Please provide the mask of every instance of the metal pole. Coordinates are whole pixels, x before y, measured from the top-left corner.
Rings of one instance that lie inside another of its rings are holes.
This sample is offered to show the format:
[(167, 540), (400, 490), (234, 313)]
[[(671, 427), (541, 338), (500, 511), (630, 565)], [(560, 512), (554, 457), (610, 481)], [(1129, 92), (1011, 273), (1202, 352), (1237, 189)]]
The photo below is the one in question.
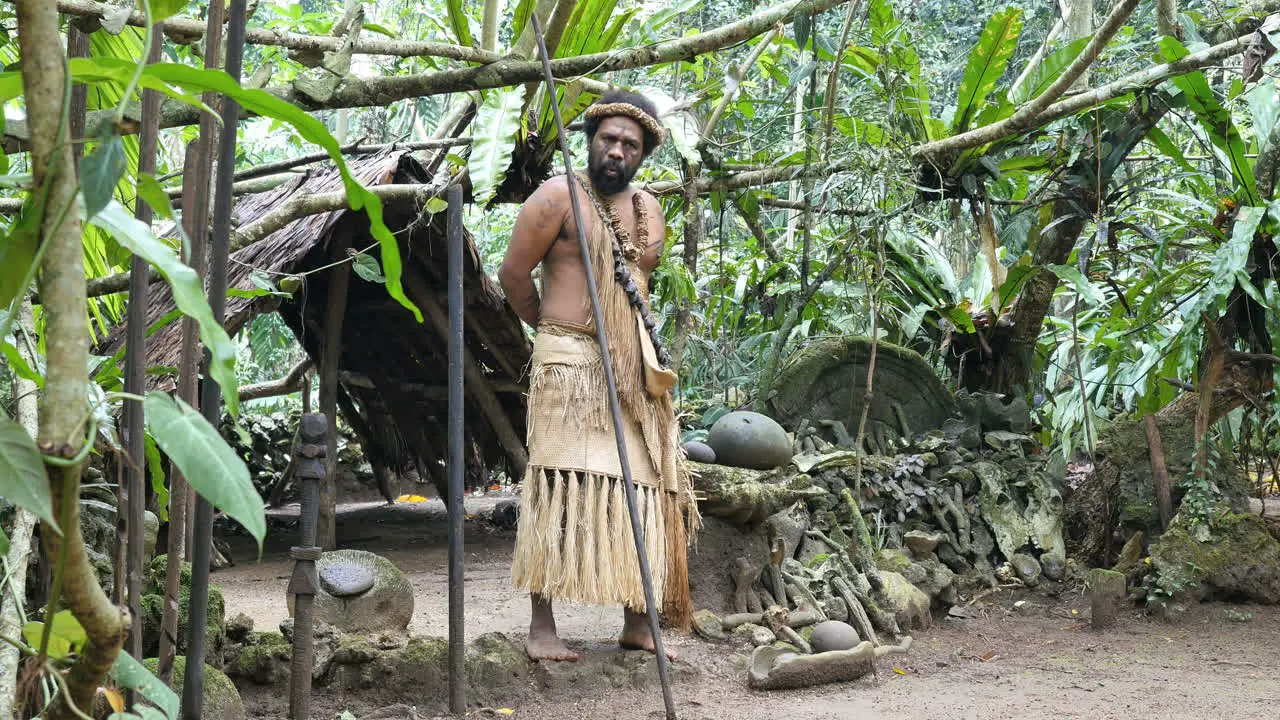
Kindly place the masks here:
[[(205, 644), (204, 632), (208, 615), (208, 589), (212, 542), (213, 507), (204, 497), (197, 497), (194, 518), (194, 538), (192, 556), (192, 578), (188, 624), (188, 646), (181, 703), (183, 720), (202, 720)], [(209, 303), (216, 322), (223, 323), (225, 312), (233, 179), (239, 110), (238, 103), (231, 98), (222, 97), (222, 130), (220, 134), (212, 231), (209, 258)], [(226, 72), (238, 83), (241, 76), (246, 14), (246, 0), (231, 0), (226, 39)], [(206, 374), (201, 390), (201, 406), (204, 417), (216, 427), (221, 422), (221, 389)], [(205, 351), (205, 366), (209, 361), (209, 352)]]
[[(664, 702), (667, 720), (676, 720), (676, 711), (670, 684), (668, 660), (664, 649), (648, 559), (645, 552), (644, 531), (640, 521), (624, 435), (621, 412), (610, 354), (605, 334), (604, 322), (585, 234), (577, 189), (570, 186), (571, 208), (577, 230), (598, 343), (600, 347), (614, 430), (633, 536), (636, 547)], [(534, 28), (544, 71), (544, 78), (558, 132), (558, 138), (565, 168), (566, 180), (571, 183), (575, 182), (565, 128), (556, 99), (554, 80), (541, 24), (535, 11), (529, 15)]]
[(451, 713), (462, 716), (466, 710), (466, 676), (465, 672), (463, 523), (464, 519), (464, 372), (463, 361), (464, 339), (463, 261), (462, 190), (460, 185), (455, 184), (447, 190), (448, 204), (447, 226), (448, 246), (448, 301), (449, 333), (447, 348), (448, 358), (448, 410), (449, 414), (448, 513), (450, 522), (448, 595), (449, 609), (449, 703)]

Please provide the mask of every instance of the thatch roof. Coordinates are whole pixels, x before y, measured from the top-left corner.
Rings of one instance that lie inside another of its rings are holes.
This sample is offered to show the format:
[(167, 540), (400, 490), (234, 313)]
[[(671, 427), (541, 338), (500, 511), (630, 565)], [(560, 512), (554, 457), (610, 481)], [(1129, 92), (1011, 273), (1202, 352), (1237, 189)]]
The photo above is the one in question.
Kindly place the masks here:
[[(443, 486), (443, 461), (447, 456), (446, 339), (433, 322), (428, 306), (447, 309), (445, 213), (427, 216), (411, 204), (384, 202), (384, 222), (400, 241), (405, 291), (425, 315), (423, 324), (390, 297), (383, 284), (366, 281), (352, 272), (341, 341), (339, 411), (360, 437), (372, 465), (400, 471), (416, 467)], [(380, 257), (363, 212), (339, 211), (303, 217), (256, 243), (231, 254), (229, 287), (253, 291), (252, 273), (258, 269), (277, 279), (285, 275), (305, 275), (303, 286), (290, 299), (228, 297), (225, 327), (234, 336), (259, 313), (277, 311), (316, 365), (322, 367), (330, 278), (328, 270), (307, 274), (335, 262), (334, 248), (344, 244)], [(466, 347), (488, 386), (467, 383), (466, 426), (470, 469), (520, 460), (525, 432), (525, 408), (521, 374), (532, 348), (519, 321), (494, 282), (485, 273), (468, 232), (464, 265)], [(273, 190), (240, 198), (235, 207), (234, 221), (241, 226), (260, 217), (297, 193), (312, 194), (341, 190), (341, 178), (333, 167), (313, 170)], [(367, 186), (429, 182), (425, 169), (404, 150), (348, 161), (352, 173)], [(149, 338), (148, 366), (178, 367), (181, 342), (181, 323), (172, 323)], [(149, 326), (175, 308), (168, 285), (153, 287), (147, 313)], [(124, 341), (124, 325), (115, 328), (103, 343), (103, 353), (116, 353)]]

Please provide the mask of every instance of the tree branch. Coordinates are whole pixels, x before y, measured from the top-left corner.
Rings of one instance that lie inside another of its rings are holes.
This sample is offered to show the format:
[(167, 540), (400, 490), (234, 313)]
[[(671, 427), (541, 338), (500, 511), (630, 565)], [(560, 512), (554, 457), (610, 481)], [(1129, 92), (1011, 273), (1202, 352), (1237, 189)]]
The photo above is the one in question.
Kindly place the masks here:
[[(439, 57), (475, 63), (492, 63), (502, 58), (498, 53), (439, 42), (397, 40), (386, 38), (365, 38), (356, 43), (353, 52), (359, 54), (405, 57)], [(290, 50), (314, 52), (338, 51), (342, 46), (346, 37), (318, 36), (251, 28), (246, 30), (246, 43), (255, 45), (283, 47)], [(206, 31), (205, 22), (196, 19), (177, 16), (168, 18), (164, 22), (164, 33), (179, 43), (190, 43), (203, 37)], [(119, 10), (119, 6), (87, 0), (57, 0), (58, 12), (68, 15), (100, 19), (105, 15)], [(126, 23), (136, 27), (145, 27), (145, 20), (141, 11), (134, 11)]]
[(978, 146), (1007, 136), (1024, 132), (1037, 124), (1042, 124), (1041, 118), (1055, 101), (1065, 93), (1098, 57), (1131, 14), (1138, 4), (1138, 0), (1119, 0), (1116, 6), (1081, 53), (1052, 85), (1041, 94), (1015, 111), (1013, 115), (1005, 120), (942, 140), (931, 142), (917, 148), (913, 153), (918, 159), (933, 159), (946, 152)]
[[(39, 413), (39, 445), (44, 456), (68, 461), (79, 456), (81, 447), (95, 439), (86, 429), (90, 333), (87, 315), (77, 176), (68, 139), (68, 64), (62, 49), (56, 9), (44, 0), (18, 0), (17, 23), (23, 87), (32, 132), (31, 167), (35, 187), (49, 186), (39, 238), (44, 252), (40, 289), (48, 300), (43, 307), (47, 364), (45, 392)], [(79, 492), (83, 460), (46, 465), (49, 489), (62, 532), (41, 533), (50, 558), (57, 558), (60, 589), (50, 597), (52, 608), (61, 602), (84, 628), (86, 640), (48, 712), (49, 720), (68, 720), (76, 707), (87, 711), (123, 645), (125, 624), (122, 609), (112, 604), (97, 580), (80, 528)]]
[[(358, 107), (383, 106), (404, 99), (511, 86), (541, 79), (542, 63), (505, 58), (485, 65), (405, 76), (362, 78), (347, 78), (324, 103), (317, 103), (291, 86), (279, 86), (266, 91), (307, 111)], [(762, 33), (778, 22), (788, 23), (797, 15), (823, 12), (850, 0), (791, 0), (730, 24), (702, 33), (649, 45), (553, 60), (551, 64), (555, 78), (574, 79), (590, 74), (601, 74), (686, 60), (734, 45)], [(199, 118), (199, 108), (172, 99), (162, 107), (160, 127), (167, 128), (195, 124)], [(6, 152), (17, 151), (27, 135), (26, 123), (11, 120), (5, 126)], [(91, 114), (88, 126), (95, 127), (105, 115), (100, 112)], [(597, 93), (610, 86), (593, 81), (588, 89)], [(136, 105), (125, 114), (135, 121), (138, 117)], [(250, 117), (250, 113), (242, 110), (242, 117)]]
[[(301, 217), (326, 212), (342, 210), (350, 208), (345, 190), (312, 195), (296, 194), (267, 214), (235, 231), (231, 239), (231, 251), (235, 252), (263, 239)], [(384, 202), (413, 202), (422, 203), (433, 197), (438, 197), (445, 191), (443, 186), (426, 184), (404, 184), (369, 187), (368, 191), (376, 195)], [(88, 296), (93, 297), (122, 292), (128, 288), (128, 273), (120, 273), (90, 280), (88, 284)], [(160, 277), (153, 271), (150, 282), (156, 282)]]
[(720, 101), (714, 109), (697, 143), (699, 150), (707, 144), (728, 106), (736, 96), (743, 80), (756, 61), (770, 45), (775, 37), (781, 29), (780, 25), (770, 29), (744, 61), (731, 70), (732, 83), (725, 91)]
[(298, 363), (283, 377), (278, 379), (244, 386), (239, 389), (239, 394), (241, 402), (291, 394), (300, 390), (306, 381), (308, 373), (313, 367), (312, 361), (308, 358)]

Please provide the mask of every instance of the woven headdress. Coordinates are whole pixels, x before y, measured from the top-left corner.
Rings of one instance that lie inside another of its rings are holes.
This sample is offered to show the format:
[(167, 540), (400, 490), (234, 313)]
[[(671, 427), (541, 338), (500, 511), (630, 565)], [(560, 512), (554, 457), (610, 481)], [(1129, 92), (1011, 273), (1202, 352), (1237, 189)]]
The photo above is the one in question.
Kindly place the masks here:
[(633, 120), (657, 139), (652, 150), (660, 147), (665, 139), (665, 130), (657, 119), (635, 105), (625, 102), (617, 102), (601, 103), (597, 102), (588, 107), (584, 114), (585, 117), (596, 119), (617, 116), (622, 116)]

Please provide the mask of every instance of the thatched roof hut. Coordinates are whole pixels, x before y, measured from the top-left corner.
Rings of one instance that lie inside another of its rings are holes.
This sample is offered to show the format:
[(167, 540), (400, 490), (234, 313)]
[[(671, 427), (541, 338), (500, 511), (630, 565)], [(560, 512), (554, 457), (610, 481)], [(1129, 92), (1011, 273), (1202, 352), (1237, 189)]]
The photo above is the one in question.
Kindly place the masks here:
[[(412, 203), (384, 202), (384, 221), (400, 242), (405, 292), (425, 315), (422, 323), (389, 296), (384, 285), (351, 273), (340, 339), (338, 411), (356, 432), (374, 469), (395, 472), (417, 469), (444, 488), (443, 462), (447, 457), (446, 214), (427, 215)], [(466, 425), (470, 470), (503, 464), (518, 478), (524, 463), (525, 410), (523, 373), (532, 348), (519, 320), (494, 282), (485, 274), (469, 233), (465, 233), (464, 280), (467, 366)], [(233, 336), (261, 312), (278, 312), (318, 369), (324, 366), (325, 329), (329, 322), (331, 267), (350, 247), (380, 257), (364, 213), (345, 210), (303, 217), (230, 256), (228, 286), (252, 292), (254, 270), (273, 277), (302, 276), (305, 282), (291, 297), (228, 297), (225, 326)], [(235, 205), (234, 222), (243, 227), (295, 195), (340, 191), (341, 178), (333, 167), (312, 170), (270, 191), (243, 197)], [(394, 151), (349, 161), (351, 172), (366, 186), (429, 182), (426, 170), (407, 151)], [(181, 323), (171, 323), (149, 338), (147, 366), (178, 367), (181, 347)], [(168, 285), (153, 287), (147, 314), (149, 326), (175, 308)], [(103, 353), (113, 354), (124, 344), (124, 325), (114, 329), (103, 342)]]

